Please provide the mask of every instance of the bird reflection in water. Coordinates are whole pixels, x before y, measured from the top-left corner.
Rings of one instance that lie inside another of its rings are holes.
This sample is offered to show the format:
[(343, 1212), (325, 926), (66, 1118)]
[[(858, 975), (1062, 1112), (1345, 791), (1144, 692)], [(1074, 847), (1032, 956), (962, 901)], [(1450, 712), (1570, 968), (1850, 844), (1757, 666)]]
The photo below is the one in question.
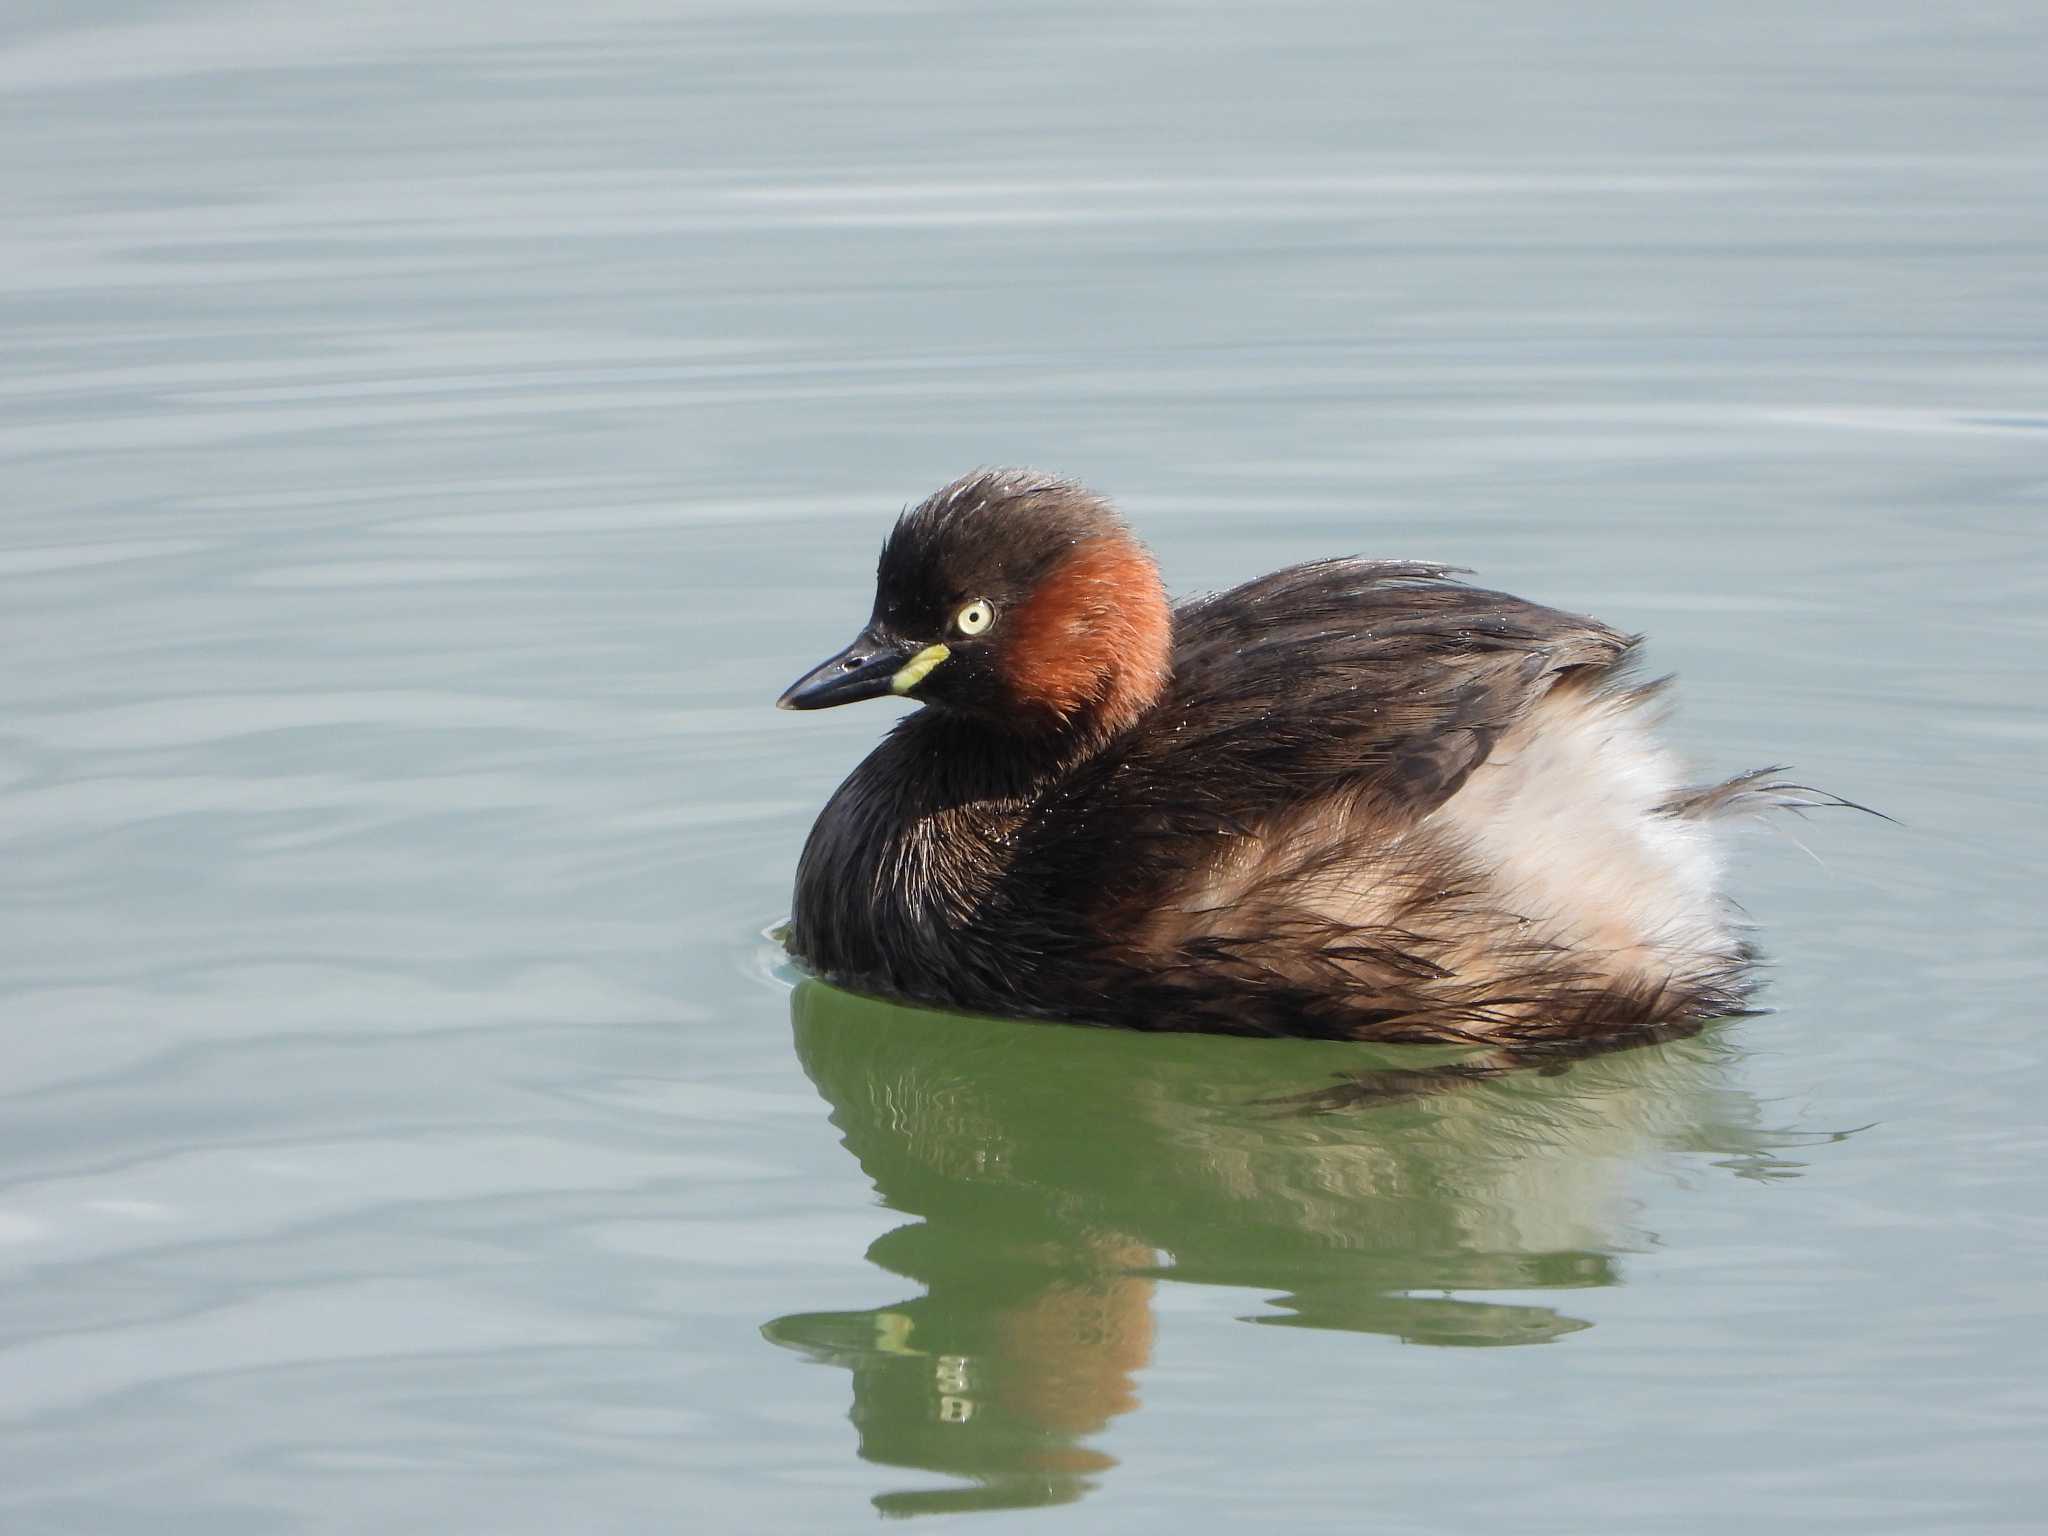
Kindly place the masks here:
[(1154, 1287), (1162, 1281), (1261, 1289), (1272, 1302), (1249, 1323), (1353, 1331), (1439, 1346), (1549, 1343), (1591, 1325), (1555, 1306), (1478, 1299), (1471, 1293), (1557, 1291), (1614, 1284), (1619, 1254), (1649, 1243), (1628, 1221), (1631, 1173), (1661, 1151), (1715, 1152), (1739, 1172), (1768, 1178), (1797, 1170), (1776, 1152), (1823, 1136), (1758, 1131), (1756, 1103), (1727, 1082), (1732, 1051), (1712, 1034), (1573, 1063), (1568, 1070), (1428, 1079), (1435, 1089), (1336, 1114), (1301, 1111), (1356, 1096), (1299, 1097), (1401, 1056), (1354, 1046), (1099, 1031), (958, 1017), (898, 1007), (804, 980), (791, 999), (797, 1054), (884, 1204), (915, 1219), (876, 1239), (866, 1257), (924, 1292), (876, 1310), (788, 1315), (765, 1325), (770, 1341), (850, 1370), (861, 1457), (964, 1479), (958, 1486), (883, 1493), (874, 1502), (885, 1515), (1052, 1504), (1080, 1498), (1114, 1459), (1086, 1442), (1139, 1403), (1135, 1378), (1152, 1356)]

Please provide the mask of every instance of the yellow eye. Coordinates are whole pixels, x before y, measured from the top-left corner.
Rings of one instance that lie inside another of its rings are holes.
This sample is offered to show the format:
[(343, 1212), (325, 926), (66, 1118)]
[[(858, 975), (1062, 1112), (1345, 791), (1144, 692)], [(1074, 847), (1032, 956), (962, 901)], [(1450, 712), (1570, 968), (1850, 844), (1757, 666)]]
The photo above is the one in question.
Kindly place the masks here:
[(955, 617), (954, 623), (957, 630), (963, 635), (970, 636), (978, 635), (988, 629), (994, 618), (993, 606), (986, 599), (977, 599), (963, 607)]

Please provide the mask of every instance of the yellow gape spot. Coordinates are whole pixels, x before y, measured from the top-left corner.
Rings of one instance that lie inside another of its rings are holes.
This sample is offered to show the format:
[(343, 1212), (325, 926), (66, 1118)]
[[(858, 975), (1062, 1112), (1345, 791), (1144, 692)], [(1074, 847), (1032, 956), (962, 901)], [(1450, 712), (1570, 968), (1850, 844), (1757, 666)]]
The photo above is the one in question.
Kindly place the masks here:
[(933, 644), (920, 651), (891, 677), (889, 686), (892, 692), (899, 695), (905, 694), (922, 682), (930, 672), (949, 657), (950, 651), (945, 644)]
[(875, 1335), (875, 1347), (878, 1351), (900, 1356), (919, 1356), (927, 1353), (911, 1345), (910, 1340), (914, 1326), (914, 1319), (895, 1310), (874, 1313)]

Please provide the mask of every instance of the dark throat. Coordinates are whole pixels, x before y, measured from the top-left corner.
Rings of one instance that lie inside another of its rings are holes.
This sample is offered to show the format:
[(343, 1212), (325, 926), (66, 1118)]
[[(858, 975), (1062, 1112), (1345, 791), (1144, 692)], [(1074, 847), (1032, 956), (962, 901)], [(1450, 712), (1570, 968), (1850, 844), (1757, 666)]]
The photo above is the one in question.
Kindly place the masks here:
[(844, 784), (813, 830), (798, 872), (792, 947), (825, 974), (913, 998), (954, 995), (1002, 957), (982, 954), (983, 912), (1008, 869), (1027, 823), (1066, 777), (1106, 745), (1103, 735), (1086, 729), (1010, 730), (932, 707), (905, 719)]

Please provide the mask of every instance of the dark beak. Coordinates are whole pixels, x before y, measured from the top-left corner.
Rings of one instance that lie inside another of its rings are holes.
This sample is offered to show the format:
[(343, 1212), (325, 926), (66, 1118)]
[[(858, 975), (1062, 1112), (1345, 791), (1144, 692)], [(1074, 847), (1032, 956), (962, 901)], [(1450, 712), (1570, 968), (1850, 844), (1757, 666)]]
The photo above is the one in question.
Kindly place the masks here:
[(843, 650), (817, 666), (786, 689), (776, 702), (779, 709), (813, 710), (885, 696), (890, 693), (892, 680), (912, 658), (902, 644), (879, 637), (871, 625)]

